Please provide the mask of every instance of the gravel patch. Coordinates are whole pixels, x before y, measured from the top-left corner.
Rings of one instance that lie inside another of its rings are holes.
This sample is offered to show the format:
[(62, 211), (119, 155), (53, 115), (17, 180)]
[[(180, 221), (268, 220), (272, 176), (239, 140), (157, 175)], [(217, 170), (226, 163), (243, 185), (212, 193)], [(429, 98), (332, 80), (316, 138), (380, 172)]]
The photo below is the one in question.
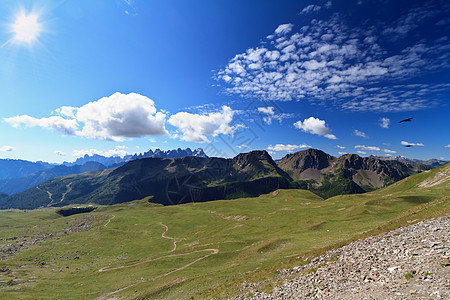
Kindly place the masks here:
[(283, 284), (275, 288), (272, 293), (268, 294), (258, 291), (258, 284), (245, 284), (243, 288), (245, 294), (235, 299), (450, 299), (450, 215), (437, 219), (433, 219), (397, 229), (393, 231), (353, 242), (341, 248), (329, 251), (323, 255), (314, 259), (309, 264), (282, 271), (278, 278)]

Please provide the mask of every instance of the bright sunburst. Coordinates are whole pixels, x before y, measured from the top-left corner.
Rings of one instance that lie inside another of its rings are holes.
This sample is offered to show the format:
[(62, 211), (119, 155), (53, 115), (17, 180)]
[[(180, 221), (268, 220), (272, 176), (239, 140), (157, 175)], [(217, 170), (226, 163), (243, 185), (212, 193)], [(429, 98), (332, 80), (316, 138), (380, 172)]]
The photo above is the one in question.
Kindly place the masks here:
[(39, 15), (35, 13), (31, 12), (27, 14), (26, 12), (22, 11), (16, 15), (14, 22), (11, 26), (11, 30), (14, 35), (12, 40), (17, 43), (24, 43), (31, 44), (37, 40), (42, 30), (42, 25), (39, 21)]

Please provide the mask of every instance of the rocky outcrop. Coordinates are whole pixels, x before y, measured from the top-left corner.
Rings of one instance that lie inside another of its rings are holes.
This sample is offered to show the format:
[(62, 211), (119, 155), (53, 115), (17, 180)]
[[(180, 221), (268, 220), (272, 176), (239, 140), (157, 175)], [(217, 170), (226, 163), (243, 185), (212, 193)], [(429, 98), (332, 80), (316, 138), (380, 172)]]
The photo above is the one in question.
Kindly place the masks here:
[[(308, 182), (308, 186), (312, 190), (319, 193), (323, 197), (333, 196), (337, 193), (352, 193), (356, 191), (368, 191), (385, 186), (414, 174), (427, 167), (417, 168), (416, 165), (407, 165), (395, 160), (384, 160), (373, 157), (361, 157), (355, 154), (349, 154), (336, 158), (316, 149), (309, 149), (295, 153), (286, 155), (278, 162), (278, 166), (294, 179), (299, 181)], [(321, 193), (321, 189), (327, 189), (326, 193)], [(330, 194), (330, 189), (337, 191)]]

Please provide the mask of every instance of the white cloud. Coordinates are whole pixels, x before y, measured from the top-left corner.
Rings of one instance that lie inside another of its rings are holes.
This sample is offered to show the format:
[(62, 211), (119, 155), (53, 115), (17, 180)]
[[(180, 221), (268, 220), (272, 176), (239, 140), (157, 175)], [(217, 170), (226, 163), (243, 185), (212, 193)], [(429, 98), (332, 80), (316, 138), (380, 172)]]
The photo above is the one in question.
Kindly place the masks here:
[[(426, 40), (410, 34), (411, 25), (426, 29), (426, 20), (437, 11), (436, 6), (431, 5), (429, 0), (425, 4), (404, 12), (400, 23), (396, 21), (383, 22), (371, 22), (371, 26), (362, 23), (349, 25), (345, 16), (336, 14), (319, 19), (304, 19), (304, 26), (293, 27), (291, 23), (280, 25), (273, 34), (262, 40), (260, 44), (248, 49), (232, 58), (223, 69), (217, 70), (215, 77), (223, 86), (226, 94), (266, 100), (288, 101), (305, 99), (315, 104), (331, 103), (343, 110), (393, 112), (418, 110), (435, 106), (445, 101), (444, 95), (450, 88), (449, 83), (409, 84), (401, 83), (413, 79), (418, 82), (421, 75), (447, 69), (450, 65), (450, 55), (448, 41), (443, 38), (442, 30)], [(389, 46), (392, 42), (387, 34), (381, 34), (388, 28), (394, 28), (393, 33), (403, 29), (408, 38), (401, 49), (395, 49)], [(305, 8), (305, 12), (318, 9), (316, 5), (311, 5)], [(251, 59), (255, 54), (259, 59), (256, 63)], [(412, 19), (417, 15), (417, 20)]]
[(355, 129), (353, 133), (354, 133), (354, 135), (365, 138), (368, 138), (366, 134), (363, 132)]
[(278, 115), (275, 111), (275, 108), (271, 106), (268, 106), (264, 107), (257, 107), (257, 111), (261, 114), (263, 115), (262, 118), (265, 123), (269, 125), (271, 124), (273, 119), (277, 120), (281, 123), (284, 118), (288, 118), (292, 117), (292, 114), (284, 113), (278, 113)]
[(80, 122), (85, 124), (80, 131), (77, 131), (77, 135), (89, 137), (89, 138), (111, 140), (122, 140), (122, 137), (138, 137), (151, 135), (155, 136), (168, 134), (165, 128), (165, 119), (166, 115), (156, 110), (153, 100), (139, 94), (134, 93), (126, 94), (116, 93), (108, 97), (101, 98), (97, 101), (88, 103), (77, 110), (76, 118)]
[(388, 118), (382, 117), (384, 118), (381, 118), (379, 123), (380, 127), (388, 129), (386, 128), (389, 128), (390, 123), (390, 119)]
[(280, 24), (275, 30), (275, 34), (282, 35), (289, 33), (292, 29), (293, 28), (293, 24)]
[(412, 143), (404, 141), (401, 141), (401, 145), (408, 146), (424, 146), (424, 144), (422, 143)]
[(390, 153), (393, 154), (398, 152), (392, 150), (386, 149), (382, 149), (383, 152), (388, 153)]
[(113, 149), (107, 151), (103, 151), (95, 149), (83, 150), (74, 150), (72, 154), (75, 157), (81, 157), (86, 155), (91, 156), (95, 155), (95, 154), (107, 157), (114, 157), (118, 156), (122, 157), (128, 154), (128, 152), (124, 149), (128, 149), (127, 148), (126, 146), (118, 146)]
[(340, 149), (344, 149), (347, 147), (339, 145), (338, 145), (336, 146)]
[(381, 149), (379, 147), (373, 146), (357, 145), (355, 146), (354, 147), (354, 148), (363, 150), (376, 151), (381, 151)]
[(186, 141), (195, 142), (209, 142), (208, 136), (214, 137), (220, 134), (228, 135), (232, 135), (239, 126), (230, 126), (235, 112), (229, 106), (222, 106), (222, 110), (218, 112), (214, 112), (203, 115), (184, 112), (180, 112), (173, 115), (169, 118), (168, 122), (179, 129), (182, 133), (181, 139)]
[(16, 150), (16, 148), (12, 146), (7, 145), (3, 145), (5, 146), (0, 147), (0, 152), (10, 152)]
[(347, 154), (347, 152), (338, 152), (338, 154), (343, 155)]
[(283, 151), (292, 152), (300, 149), (307, 148), (311, 147), (311, 146), (304, 144), (297, 145), (285, 144), (276, 144), (275, 146), (269, 145), (267, 148), (268, 150), (273, 151)]
[(19, 116), (5, 118), (4, 121), (5, 121), (14, 127), (18, 127), (22, 124), (28, 127), (42, 127), (48, 129), (53, 129), (61, 132), (68, 135), (74, 135), (79, 125), (75, 119), (66, 119), (62, 117), (58, 116), (53, 116), (45, 118), (36, 118), (26, 115), (21, 115)]
[(56, 154), (60, 156), (66, 156), (67, 154), (65, 152), (58, 150), (54, 152), (56, 153)]
[(379, 151), (387, 153), (392, 153), (390, 154), (397, 153), (397, 152), (392, 150), (386, 149), (381, 149), (380, 147), (374, 146), (357, 145), (353, 147), (356, 149), (358, 149), (368, 151)]
[(362, 151), (355, 151), (359, 154), (367, 155), (366, 154), (366, 152)]
[(302, 14), (308, 14), (314, 12), (318, 12), (321, 8), (322, 7), (318, 5), (314, 5), (312, 4), (307, 6), (299, 13)]
[(242, 149), (246, 149), (250, 147), (250, 146), (243, 144), (236, 146), (237, 148)]
[(450, 144), (443, 147), (447, 148), (450, 148)]
[(299, 121), (295, 123), (294, 124), (295, 127), (305, 132), (322, 136), (326, 137), (326, 138), (334, 140), (338, 138), (335, 135), (331, 134), (331, 131), (326, 125), (324, 120), (317, 119), (319, 118), (309, 117), (311, 118), (304, 119), (304, 121)]
[(76, 135), (94, 139), (121, 141), (125, 137), (157, 136), (167, 134), (165, 127), (165, 114), (156, 110), (154, 101), (142, 95), (134, 93), (126, 94), (122, 94), (118, 92), (108, 97), (104, 97), (96, 101), (91, 102), (79, 108), (66, 106), (54, 110), (60, 116), (53, 116), (45, 118), (35, 118), (27, 115), (5, 118), (4, 120), (15, 127), (23, 124), (29, 127), (41, 127), (49, 129), (54, 129), (68, 135)]

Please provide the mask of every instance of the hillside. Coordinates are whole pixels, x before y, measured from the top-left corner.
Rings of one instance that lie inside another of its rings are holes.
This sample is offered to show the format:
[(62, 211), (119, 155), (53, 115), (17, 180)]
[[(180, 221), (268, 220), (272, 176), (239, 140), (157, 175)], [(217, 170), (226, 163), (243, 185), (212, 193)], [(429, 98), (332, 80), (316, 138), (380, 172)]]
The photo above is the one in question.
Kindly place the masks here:
[(249, 153), (241, 154), (232, 159), (214, 158), (187, 157), (174, 159), (164, 158), (151, 158), (134, 160), (118, 168), (88, 172), (86, 173), (55, 178), (23, 192), (5, 198), (0, 201), (0, 208), (14, 208), (29, 209), (46, 206), (62, 206), (72, 203), (83, 203), (114, 204), (152, 196), (152, 202), (159, 203), (166, 205), (190, 202), (201, 202), (220, 199), (231, 199), (241, 197), (257, 196), (281, 188), (289, 188), (291, 185), (289, 176), (278, 167), (266, 151), (254, 151)]
[(9, 179), (22, 177), (30, 174), (50, 168), (54, 166), (48, 163), (42, 162), (34, 162), (23, 160), (4, 159), (0, 159), (0, 179)]
[(0, 209), (14, 208), (29, 209), (47, 206), (62, 206), (74, 203), (114, 204), (152, 196), (152, 202), (167, 205), (244, 197), (253, 197), (279, 189), (293, 188), (308, 189), (324, 198), (328, 198), (336, 195), (362, 193), (390, 184), (421, 170), (425, 166), (419, 165), (408, 166), (398, 161), (385, 161), (373, 158), (362, 158), (356, 155), (346, 155), (335, 158), (319, 150), (309, 149), (288, 155), (276, 163), (266, 151), (255, 151), (240, 154), (232, 159), (195, 157), (191, 156), (173, 159), (167, 158), (149, 158), (133, 160), (123, 166), (102, 171), (94, 171), (78, 175), (71, 175), (52, 179), (22, 192), (6, 197), (0, 201)]
[(355, 154), (347, 154), (337, 158), (331, 156), (320, 150), (314, 149), (309, 149), (292, 154), (288, 154), (278, 162), (278, 166), (289, 174), (297, 183), (326, 198), (341, 194), (346, 194), (361, 193), (374, 190), (386, 186), (423, 170), (427, 170), (431, 168), (425, 165), (415, 164), (407, 164), (394, 160), (384, 160), (373, 157), (361, 157)]
[[(92, 212), (63, 217), (52, 207), (30, 211), (16, 210), (0, 211), (0, 283), (0, 298), (45, 298), (58, 299), (70, 297), (76, 299), (140, 298), (189, 299), (231, 298), (240, 294), (253, 285), (257, 291), (270, 293), (277, 284), (281, 270), (320, 261), (313, 259), (328, 250), (338, 248), (352, 241), (385, 232), (426, 219), (448, 215), (450, 211), (450, 164), (432, 170), (411, 176), (385, 188), (361, 195), (341, 195), (324, 200), (311, 192), (302, 190), (279, 190), (254, 198), (165, 206), (152, 204), (145, 199), (98, 208)], [(173, 169), (188, 163), (170, 159), (168, 164), (176, 162), (178, 166), (172, 165)], [(111, 170), (105, 170), (104, 177), (112, 174)], [(333, 255), (332, 262), (340, 258)]]
[(90, 161), (82, 165), (76, 165), (69, 167), (63, 165), (57, 166), (33, 173), (20, 178), (6, 179), (0, 180), (0, 191), (9, 194), (14, 194), (23, 191), (40, 184), (44, 182), (53, 178), (73, 174), (79, 174), (85, 172), (96, 170), (101, 170), (106, 168), (105, 166), (96, 162)]

